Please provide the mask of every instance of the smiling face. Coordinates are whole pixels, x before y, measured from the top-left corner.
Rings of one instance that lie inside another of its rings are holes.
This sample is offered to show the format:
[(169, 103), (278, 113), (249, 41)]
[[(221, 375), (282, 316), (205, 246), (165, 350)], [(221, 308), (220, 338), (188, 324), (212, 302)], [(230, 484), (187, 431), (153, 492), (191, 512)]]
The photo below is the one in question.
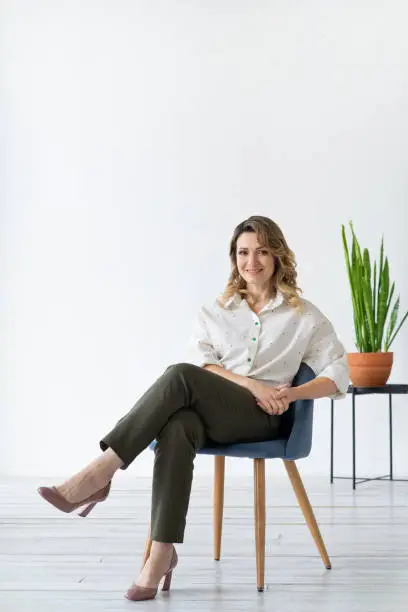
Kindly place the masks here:
[(259, 243), (256, 232), (244, 232), (237, 238), (236, 249), (236, 260), (238, 271), (247, 284), (249, 289), (251, 286), (260, 288), (267, 286), (275, 271), (275, 260), (270, 248)]

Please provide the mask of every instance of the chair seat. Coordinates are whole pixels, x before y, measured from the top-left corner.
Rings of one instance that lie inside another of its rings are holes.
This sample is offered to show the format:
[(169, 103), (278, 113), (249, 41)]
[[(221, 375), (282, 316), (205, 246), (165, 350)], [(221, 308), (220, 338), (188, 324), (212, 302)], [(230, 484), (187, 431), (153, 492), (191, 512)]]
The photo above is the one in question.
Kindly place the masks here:
[[(196, 453), (206, 455), (219, 455), (233, 457), (250, 458), (254, 459), (281, 458), (285, 458), (287, 440), (283, 439), (276, 439), (267, 441), (243, 443), (237, 443), (221, 445), (214, 444), (198, 450)], [(150, 447), (153, 451), (156, 445), (156, 441), (151, 443)]]
[(227, 444), (223, 445), (214, 445), (202, 448), (198, 452), (198, 454), (213, 455), (220, 455), (232, 457), (250, 458), (254, 459), (281, 458), (285, 456), (287, 440), (281, 439), (257, 442)]

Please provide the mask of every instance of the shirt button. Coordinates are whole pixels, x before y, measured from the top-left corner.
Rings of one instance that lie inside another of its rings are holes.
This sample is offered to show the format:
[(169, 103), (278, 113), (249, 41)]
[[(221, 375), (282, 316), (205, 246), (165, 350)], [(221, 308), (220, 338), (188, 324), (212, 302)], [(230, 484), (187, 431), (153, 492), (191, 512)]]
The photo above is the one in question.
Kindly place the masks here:
[(256, 338), (254, 336), (252, 339), (253, 342), (256, 342)]
[(248, 358), (247, 361), (250, 362), (253, 360), (250, 358)]
[(255, 324), (257, 327), (259, 324), (259, 322), (256, 321)]

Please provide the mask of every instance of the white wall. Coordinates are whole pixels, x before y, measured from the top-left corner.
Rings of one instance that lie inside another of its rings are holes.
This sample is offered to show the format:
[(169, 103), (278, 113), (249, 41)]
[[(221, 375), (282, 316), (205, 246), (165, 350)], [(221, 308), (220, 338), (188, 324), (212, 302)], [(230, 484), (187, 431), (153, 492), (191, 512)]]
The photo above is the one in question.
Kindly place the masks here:
[[(1, 6), (3, 54), (2, 135), (3, 178), (1, 182), (2, 222), (2, 373), (0, 427), (0, 471), (5, 474), (51, 476), (68, 474), (96, 454), (99, 439), (169, 363), (183, 360), (190, 327), (198, 306), (221, 292), (228, 274), (228, 242), (235, 225), (250, 214), (266, 214), (280, 223), (298, 257), (300, 281), (306, 296), (316, 302), (333, 321), (348, 350), (353, 350), (352, 318), (340, 236), (340, 224), (352, 218), (362, 243), (376, 249), (382, 231), (403, 304), (408, 308), (407, 255), (408, 64), (407, 5), (405, 1), (342, 0), (219, 1), (44, 0), (4, 0)], [(387, 398), (362, 399), (358, 415), (358, 466), (363, 474), (387, 473)], [(304, 471), (329, 475), (329, 402), (317, 402), (314, 449), (302, 466)], [(408, 396), (395, 398), (395, 450), (397, 475), (408, 476)], [(351, 423), (349, 400), (337, 404), (337, 472), (350, 473)], [(408, 326), (395, 343), (394, 382), (408, 382)], [(151, 473), (151, 452), (145, 452), (127, 474)], [(200, 458), (198, 473), (211, 471), (211, 462)], [(234, 469), (252, 470), (249, 463), (234, 462)]]

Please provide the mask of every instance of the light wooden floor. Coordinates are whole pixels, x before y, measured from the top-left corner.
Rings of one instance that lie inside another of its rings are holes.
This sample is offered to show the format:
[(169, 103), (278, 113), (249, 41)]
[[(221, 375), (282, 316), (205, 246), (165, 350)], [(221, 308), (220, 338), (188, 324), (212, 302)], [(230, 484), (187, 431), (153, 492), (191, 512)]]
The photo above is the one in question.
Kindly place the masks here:
[(145, 608), (149, 610), (192, 611), (233, 610), (286, 612), (399, 612), (408, 610), (408, 483), (373, 482), (359, 486), (353, 495), (349, 481), (338, 481), (331, 487), (327, 481), (304, 479), (333, 564), (332, 571), (325, 570), (296, 504), (289, 482), (280, 476), (273, 480), (268, 477), (266, 589), (262, 595), (256, 591), (253, 533), (252, 481), (230, 477), (226, 483), (226, 502), (222, 558), (220, 564), (212, 560), (212, 518), (211, 481), (202, 479), (194, 485), (186, 543), (179, 547), (180, 563), (174, 574), (171, 594), (160, 594), (155, 602), (133, 603), (125, 600), (122, 595), (139, 569), (146, 532), (150, 500), (148, 479), (129, 481), (118, 480), (108, 502), (99, 506), (87, 519), (59, 513), (44, 503), (34, 491), (38, 483), (30, 480), (0, 480), (0, 612), (50, 612), (71, 610), (76, 612), (117, 611)]

